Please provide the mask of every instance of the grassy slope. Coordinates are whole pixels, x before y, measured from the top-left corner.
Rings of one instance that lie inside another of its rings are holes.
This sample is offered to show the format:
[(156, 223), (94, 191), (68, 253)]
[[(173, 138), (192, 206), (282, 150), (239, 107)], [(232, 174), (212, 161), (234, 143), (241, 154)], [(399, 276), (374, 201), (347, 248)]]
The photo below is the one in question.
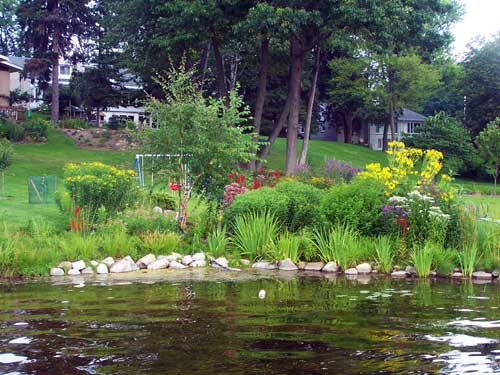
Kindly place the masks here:
[(133, 162), (133, 157), (131, 153), (87, 150), (75, 147), (73, 140), (52, 129), (49, 134), (49, 143), (39, 145), (29, 145), (19, 144), (14, 146), (15, 155), (13, 164), (6, 172), (5, 178), (7, 199), (0, 200), (0, 218), (8, 224), (19, 224), (24, 223), (30, 218), (51, 220), (57, 216), (58, 212), (56, 206), (52, 204), (37, 205), (28, 203), (28, 176), (54, 175), (58, 176), (58, 183), (61, 184), (62, 167), (69, 162), (100, 161), (121, 166), (131, 166)]
[[(124, 167), (132, 167), (133, 153), (89, 150), (78, 148), (71, 139), (56, 131), (51, 129), (48, 143), (43, 145), (15, 145), (15, 154), (14, 164), (6, 171), (6, 192), (9, 198), (0, 200), (0, 218), (9, 224), (22, 225), (30, 218), (48, 220), (53, 221), (59, 214), (55, 205), (36, 205), (28, 203), (28, 191), (27, 180), (29, 176), (44, 175), (56, 175), (61, 178), (62, 168), (66, 162), (100, 161)], [(310, 146), (309, 161), (314, 168), (322, 165), (324, 160), (332, 158), (351, 162), (356, 166), (361, 167), (368, 163), (375, 162), (386, 163), (385, 154), (364, 147), (325, 141), (312, 141)], [(269, 157), (268, 166), (274, 169), (283, 169), (286, 143), (284, 139), (278, 139)], [(468, 181), (459, 181), (460, 185), (467, 191), (484, 191), (492, 185)], [(500, 199), (492, 198), (484, 198), (484, 202), (491, 206), (491, 210), (500, 219)], [(473, 197), (474, 202), (482, 202), (484, 197)]]

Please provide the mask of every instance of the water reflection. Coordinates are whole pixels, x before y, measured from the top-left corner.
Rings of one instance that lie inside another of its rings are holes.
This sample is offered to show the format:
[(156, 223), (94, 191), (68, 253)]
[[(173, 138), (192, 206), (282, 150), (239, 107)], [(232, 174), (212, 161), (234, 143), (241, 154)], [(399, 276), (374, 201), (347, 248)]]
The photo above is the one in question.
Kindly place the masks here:
[[(500, 311), (494, 308), (500, 305), (499, 285), (399, 280), (376, 277), (369, 281), (321, 275), (307, 276), (302, 273), (289, 273), (277, 280), (274, 273), (249, 275), (218, 272), (209, 275), (208, 282), (200, 271), (167, 281), (134, 279), (134, 275), (107, 279), (89, 278), (51, 283), (0, 284), (0, 373), (111, 374), (245, 374), (373, 374), (438, 374), (477, 374), (500, 373)], [(265, 299), (258, 298), (260, 290), (266, 290)]]

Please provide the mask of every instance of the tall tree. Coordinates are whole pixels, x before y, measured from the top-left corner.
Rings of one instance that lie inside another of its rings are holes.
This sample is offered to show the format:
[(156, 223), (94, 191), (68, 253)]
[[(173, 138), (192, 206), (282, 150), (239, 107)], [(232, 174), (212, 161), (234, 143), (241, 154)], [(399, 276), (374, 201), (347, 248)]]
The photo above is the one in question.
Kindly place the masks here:
[(488, 42), (478, 48), (473, 48), (464, 61), (465, 74), (464, 89), (464, 94), (466, 97), (466, 107), (465, 122), (469, 129), (475, 134), (482, 130), (486, 125), (489, 122), (500, 116), (500, 32), (494, 40)]
[(494, 184), (493, 195), (496, 195), (497, 181), (500, 174), (500, 118), (496, 118), (496, 119), (488, 123), (487, 127), (482, 131), (479, 134), (476, 140), (480, 155), (484, 161), (486, 170), (494, 178)]
[(18, 42), (19, 26), (16, 19), (16, 12), (19, 5), (19, 0), (2, 0), (0, 3), (0, 54), (7, 55), (18, 52)]
[(79, 39), (79, 46), (84, 45), (84, 38), (90, 36), (95, 25), (94, 10), (94, 2), (90, 0), (75, 1), (71, 0), (22, 0), (17, 12), (17, 16), (21, 27), (22, 44), (32, 55), (32, 59), (26, 65), (31, 72), (37, 74), (37, 78), (42, 81), (47, 81), (49, 77), (49, 70), (52, 83), (51, 118), (52, 122), (57, 123), (59, 119), (59, 58), (65, 58), (76, 57), (77, 47), (74, 42)]

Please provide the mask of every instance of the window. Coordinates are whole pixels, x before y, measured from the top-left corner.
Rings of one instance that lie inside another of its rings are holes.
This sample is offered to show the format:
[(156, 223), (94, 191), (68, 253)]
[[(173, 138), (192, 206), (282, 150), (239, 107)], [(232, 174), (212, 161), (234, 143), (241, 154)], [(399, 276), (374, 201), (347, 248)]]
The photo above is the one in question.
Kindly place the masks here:
[(377, 140), (377, 147), (378, 149), (382, 149), (382, 140), (383, 139), (379, 138)]
[(63, 75), (70, 75), (71, 73), (71, 67), (68, 65), (61, 65), (60, 68), (60, 74)]
[(383, 132), (383, 126), (381, 125), (376, 125), (376, 134), (379, 134)]
[(407, 123), (407, 133), (409, 134), (413, 134), (415, 131), (416, 127), (417, 127), (422, 123), (414, 122), (411, 122)]

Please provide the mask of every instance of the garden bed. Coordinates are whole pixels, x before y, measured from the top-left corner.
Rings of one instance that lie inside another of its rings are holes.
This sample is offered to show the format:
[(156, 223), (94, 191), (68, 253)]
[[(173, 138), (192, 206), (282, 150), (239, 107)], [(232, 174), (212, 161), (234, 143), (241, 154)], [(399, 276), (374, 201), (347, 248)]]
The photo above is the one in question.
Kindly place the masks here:
[(82, 128), (78, 129), (60, 129), (61, 132), (73, 139), (77, 146), (86, 149), (118, 151), (126, 151), (137, 148), (139, 144), (132, 131), (128, 130), (114, 130), (103, 128)]

